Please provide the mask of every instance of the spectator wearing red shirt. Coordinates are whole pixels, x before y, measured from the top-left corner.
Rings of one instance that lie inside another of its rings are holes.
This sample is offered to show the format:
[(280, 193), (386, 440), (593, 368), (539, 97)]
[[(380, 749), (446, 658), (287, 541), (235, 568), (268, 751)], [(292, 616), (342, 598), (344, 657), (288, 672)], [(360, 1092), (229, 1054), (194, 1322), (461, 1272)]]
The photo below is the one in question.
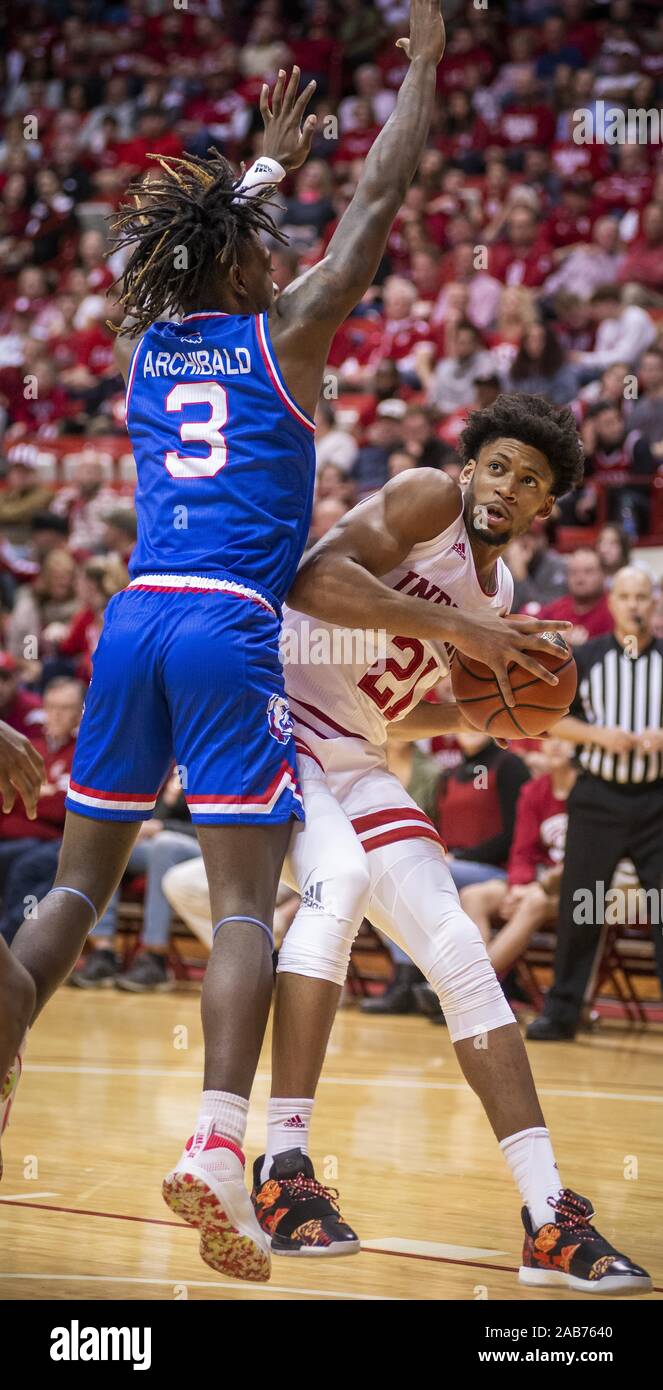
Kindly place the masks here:
[(364, 98), (357, 98), (353, 108), (354, 123), (352, 128), (343, 134), (333, 156), (333, 163), (342, 167), (351, 164), (353, 160), (365, 158), (381, 128), (377, 123), (370, 102)]
[(411, 282), (400, 277), (392, 276), (385, 282), (383, 299), (384, 321), (383, 331), (371, 354), (370, 364), (373, 369), (381, 360), (388, 358), (397, 363), (400, 373), (416, 374), (416, 349), (422, 343), (434, 344), (435, 335), (426, 319), (416, 315), (417, 290)]
[(466, 82), (468, 66), (474, 67), (482, 84), (489, 82), (495, 63), (494, 54), (490, 49), (477, 42), (471, 25), (462, 23), (453, 27), (445, 54), (444, 68), (440, 65), (437, 75), (437, 90), (447, 93), (453, 88), (463, 88)]
[(202, 155), (212, 139), (219, 143), (224, 152), (229, 153), (246, 137), (250, 126), (252, 114), (248, 103), (234, 88), (236, 76), (231, 65), (225, 64), (221, 69), (206, 76), (205, 89), (190, 100), (184, 109), (184, 120), (178, 127), (187, 138), (195, 138), (195, 145), (188, 145)]
[(572, 630), (564, 632), (565, 640), (573, 645), (582, 645), (591, 638), (607, 634), (613, 630), (613, 620), (609, 609), (605, 592), (605, 578), (597, 553), (588, 546), (581, 546), (569, 555), (567, 565), (568, 595), (545, 605), (528, 604), (525, 611), (535, 612), (538, 618), (573, 622)]
[[(15, 401), (12, 413), (12, 424), (23, 426), (17, 433), (52, 437), (60, 432), (60, 427), (63, 422), (78, 412), (78, 407), (69, 394), (59, 382), (55, 363), (48, 356), (36, 360), (32, 363), (25, 390), (30, 387), (32, 394), (26, 397), (25, 393)], [(37, 509), (42, 509), (45, 504), (42, 499)]]
[(67, 629), (62, 624), (52, 624), (45, 630), (44, 637), (55, 645), (58, 655), (44, 662), (44, 685), (48, 685), (56, 675), (73, 675), (87, 684), (92, 674), (92, 658), (102, 630), (104, 610), (113, 594), (125, 586), (128, 581), (126, 569), (116, 557), (91, 560), (80, 574), (78, 587), (81, 606)]
[(109, 289), (113, 282), (114, 276), (107, 263), (106, 258), (108, 251), (108, 246), (101, 232), (91, 229), (81, 236), (78, 250), (80, 263), (85, 274), (87, 288), (90, 294), (103, 294)]
[(104, 474), (101, 462), (94, 449), (82, 451), (77, 461), (76, 482), (59, 490), (53, 499), (50, 509), (58, 516), (66, 517), (69, 524), (69, 544), (74, 553), (88, 554), (101, 544), (105, 537), (105, 524), (107, 516), (117, 505), (117, 492), (104, 484)]
[(633, 209), (641, 209), (648, 203), (652, 195), (653, 181), (643, 148), (633, 144), (616, 147), (617, 169), (596, 183), (594, 192), (600, 211), (623, 214)]
[(633, 282), (659, 292), (663, 291), (663, 207), (658, 203), (651, 203), (644, 210), (642, 216), (642, 236), (635, 241), (622, 263), (618, 273), (618, 278), (622, 283)]
[(63, 678), (51, 683), (44, 697), (44, 735), (33, 737), (32, 742), (45, 761), (45, 777), (37, 805), (37, 818), (29, 820), (21, 802), (15, 803), (13, 810), (4, 816), (0, 825), (0, 886), (3, 907), (0, 922), (0, 934), (10, 944), (23, 921), (31, 902), (35, 905), (51, 888), (55, 879), (65, 817), (65, 802), (75, 747), (75, 738), (82, 712), (83, 690), (78, 682)]
[(595, 213), (592, 202), (592, 181), (579, 173), (576, 177), (566, 180), (563, 185), (561, 202), (555, 207), (545, 223), (544, 232), (545, 238), (556, 252), (562, 250), (567, 255), (567, 248), (575, 245), (588, 243), (591, 239), (595, 220)]
[[(559, 905), (559, 893), (568, 822), (567, 801), (576, 780), (576, 770), (572, 762), (573, 748), (561, 739), (550, 738), (545, 745), (545, 773), (524, 784), (519, 794), (513, 840), (509, 857), (507, 879), (499, 878), (467, 887), (461, 894), (462, 907), (479, 927), (486, 944), (491, 961), (497, 973), (502, 974), (511, 968), (522, 954), (535, 931), (556, 918)], [(499, 922), (504, 924), (491, 940), (491, 928)]]
[(496, 122), (496, 142), (513, 149), (535, 146), (548, 147), (554, 135), (555, 121), (551, 108), (541, 100), (532, 65), (524, 65), (515, 75), (513, 99), (505, 105)]
[(36, 736), (40, 733), (44, 718), (41, 697), (19, 686), (19, 667), (16, 658), (8, 652), (0, 651), (0, 718), (17, 732), (35, 742)]
[(435, 138), (435, 147), (441, 151), (447, 159), (453, 160), (469, 173), (478, 173), (482, 167), (482, 152), (490, 142), (490, 133), (485, 123), (473, 108), (469, 93), (461, 87), (449, 93), (442, 116), (441, 127)]
[(141, 113), (138, 123), (138, 130), (134, 138), (115, 146), (118, 162), (123, 171), (124, 177), (128, 180), (151, 167), (153, 162), (147, 157), (149, 153), (165, 156), (181, 156), (183, 152), (183, 144), (181, 138), (173, 132), (168, 131), (165, 113), (158, 108), (147, 108)]
[(519, 204), (509, 212), (506, 225), (506, 239), (491, 247), (489, 254), (488, 269), (490, 274), (508, 286), (520, 286), (535, 287), (541, 285), (553, 268), (553, 261), (550, 247), (533, 211), (526, 206)]

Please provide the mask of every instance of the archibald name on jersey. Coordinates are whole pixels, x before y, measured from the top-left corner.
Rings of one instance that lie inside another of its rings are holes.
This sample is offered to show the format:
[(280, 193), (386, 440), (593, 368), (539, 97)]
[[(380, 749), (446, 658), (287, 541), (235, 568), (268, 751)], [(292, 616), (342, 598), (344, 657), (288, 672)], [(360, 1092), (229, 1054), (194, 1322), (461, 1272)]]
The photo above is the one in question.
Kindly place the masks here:
[(169, 377), (178, 375), (194, 377), (214, 377), (218, 375), (232, 376), (250, 373), (252, 369), (251, 355), (247, 347), (236, 347), (232, 349), (223, 348), (203, 349), (196, 351), (155, 352), (148, 350), (145, 354), (141, 364), (143, 377)]

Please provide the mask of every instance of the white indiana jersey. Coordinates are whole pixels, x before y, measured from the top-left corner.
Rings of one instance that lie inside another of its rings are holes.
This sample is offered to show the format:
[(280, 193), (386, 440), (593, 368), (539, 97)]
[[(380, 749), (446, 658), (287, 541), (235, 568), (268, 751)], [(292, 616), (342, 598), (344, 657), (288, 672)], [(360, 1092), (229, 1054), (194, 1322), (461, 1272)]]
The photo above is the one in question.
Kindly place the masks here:
[[(363, 631), (345, 629), (313, 619), (291, 609), (285, 609), (282, 642), (287, 694), (298, 734), (313, 733), (323, 738), (359, 737), (376, 746), (386, 743), (388, 723), (405, 716), (448, 671), (453, 650), (447, 643), (389, 634), (380, 646), (378, 633), (370, 642)], [(487, 608), (511, 608), (514, 580), (500, 557), (497, 562), (495, 593), (487, 594), (479, 583), (462, 511), (453, 523), (434, 539), (414, 546), (403, 563), (380, 579), (382, 583), (409, 596), (474, 613)]]

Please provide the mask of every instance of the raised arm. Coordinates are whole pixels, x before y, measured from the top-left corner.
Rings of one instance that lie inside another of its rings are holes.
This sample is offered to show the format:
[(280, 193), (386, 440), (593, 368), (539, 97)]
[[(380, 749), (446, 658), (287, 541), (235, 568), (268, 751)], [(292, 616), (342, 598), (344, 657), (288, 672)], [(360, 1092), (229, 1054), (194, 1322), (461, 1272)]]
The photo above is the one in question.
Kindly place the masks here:
[(418, 166), (427, 139), (434, 106), (437, 66), (444, 52), (445, 32), (438, 0), (411, 0), (410, 37), (399, 41), (410, 60), (410, 68), (400, 90), (395, 109), (367, 155), (357, 189), (330, 242), (324, 259), (296, 280), (277, 300), (269, 312), (270, 330), (287, 383), (305, 407), (315, 405), (332, 336), (374, 280), (394, 220)]
[(288, 596), (290, 606), (321, 620), (352, 628), (374, 629), (436, 642), (448, 642), (494, 669), (508, 705), (514, 703), (507, 672), (508, 662), (513, 662), (553, 685), (558, 680), (533, 658), (533, 651), (550, 649), (542, 633), (567, 628), (570, 624), (522, 618), (507, 623), (493, 608), (470, 614), (450, 606), (438, 605), (406, 595), (382, 583), (380, 578), (404, 562), (414, 546), (439, 536), (458, 516), (462, 506), (461, 490), (446, 474), (430, 469), (416, 469), (404, 473), (391, 480), (382, 490), (350, 511), (305, 557)]

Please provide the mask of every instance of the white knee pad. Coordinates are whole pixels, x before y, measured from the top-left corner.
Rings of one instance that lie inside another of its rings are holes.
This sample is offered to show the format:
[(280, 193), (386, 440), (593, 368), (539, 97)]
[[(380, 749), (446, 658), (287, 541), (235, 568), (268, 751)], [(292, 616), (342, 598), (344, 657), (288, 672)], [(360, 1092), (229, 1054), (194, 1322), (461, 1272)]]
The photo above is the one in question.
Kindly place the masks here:
[(478, 928), (460, 908), (451, 904), (448, 911), (441, 916), (432, 943), (432, 957), (427, 975), (440, 1000), (452, 1042), (479, 1035), (514, 1022), (514, 1016), (499, 983)]
[(323, 877), (323, 872), (312, 871), (302, 893), (302, 902), (280, 950), (277, 970), (329, 981), (342, 986), (346, 978), (351, 948), (364, 916), (368, 900), (370, 879), (368, 867), (364, 862), (365, 854), (361, 851), (346, 867), (336, 866), (333, 874)]
[(514, 1017), (499, 984), (478, 928), (462, 909), (449, 869), (439, 848), (423, 838), (408, 845), (396, 843), (374, 851), (373, 886), (368, 912), (370, 920), (401, 946), (424, 973), (440, 999), (452, 1041), (456, 1042), (514, 1022)]

